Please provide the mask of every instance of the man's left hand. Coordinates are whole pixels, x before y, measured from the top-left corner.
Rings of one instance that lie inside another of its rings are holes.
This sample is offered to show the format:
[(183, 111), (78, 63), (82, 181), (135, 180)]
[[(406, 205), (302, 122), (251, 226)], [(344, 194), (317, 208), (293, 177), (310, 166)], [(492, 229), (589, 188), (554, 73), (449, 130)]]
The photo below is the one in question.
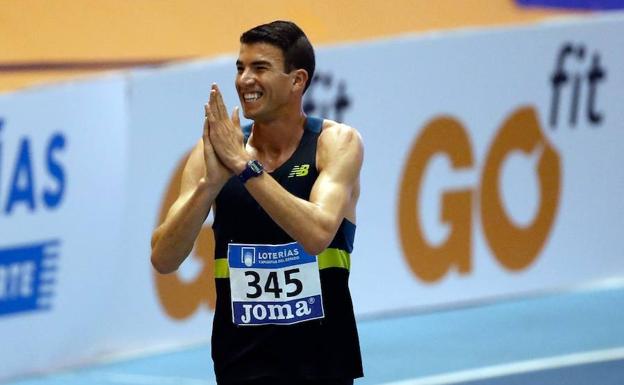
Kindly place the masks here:
[(240, 174), (245, 168), (249, 160), (251, 160), (244, 147), (243, 138), (243, 134), (240, 126), (239, 111), (238, 106), (234, 108), (230, 117), (224, 104), (222, 96), (217, 85), (213, 84), (211, 88), (209, 103), (206, 107), (206, 114), (210, 124), (210, 140), (221, 162), (236, 175)]

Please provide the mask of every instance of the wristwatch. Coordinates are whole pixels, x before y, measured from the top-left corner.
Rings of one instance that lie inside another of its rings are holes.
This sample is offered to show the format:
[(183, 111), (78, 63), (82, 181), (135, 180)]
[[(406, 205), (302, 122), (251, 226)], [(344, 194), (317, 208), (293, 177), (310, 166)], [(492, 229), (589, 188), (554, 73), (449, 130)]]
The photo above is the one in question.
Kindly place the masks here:
[(264, 172), (264, 168), (262, 164), (257, 160), (250, 160), (247, 164), (245, 169), (238, 175), (239, 180), (244, 184), (251, 178), (260, 176)]

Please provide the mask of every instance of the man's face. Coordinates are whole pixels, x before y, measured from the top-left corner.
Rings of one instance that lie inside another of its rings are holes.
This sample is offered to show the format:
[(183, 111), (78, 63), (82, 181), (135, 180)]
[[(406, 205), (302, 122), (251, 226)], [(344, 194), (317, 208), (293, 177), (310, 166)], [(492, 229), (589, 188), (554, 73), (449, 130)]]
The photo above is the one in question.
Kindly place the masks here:
[(241, 44), (239, 57), (236, 63), (237, 67), (237, 74), (235, 83), (243, 111), (244, 116), (249, 119), (258, 120), (271, 120), (277, 118), (291, 100), (293, 81), (291, 75), (284, 72), (284, 58), (281, 49), (266, 43), (255, 43), (253, 44)]

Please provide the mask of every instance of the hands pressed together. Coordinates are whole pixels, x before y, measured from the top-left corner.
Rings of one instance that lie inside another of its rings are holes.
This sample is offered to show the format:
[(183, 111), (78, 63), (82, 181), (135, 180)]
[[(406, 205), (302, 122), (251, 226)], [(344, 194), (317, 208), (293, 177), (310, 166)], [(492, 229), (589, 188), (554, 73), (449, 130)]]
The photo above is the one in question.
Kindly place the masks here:
[(244, 147), (243, 134), (240, 127), (239, 108), (235, 106), (230, 117), (224, 104), (222, 96), (217, 85), (213, 84), (211, 88), (209, 101), (205, 106), (205, 120), (203, 130), (204, 157), (207, 179), (211, 182), (222, 184), (226, 182), (232, 174), (238, 175), (245, 169), (247, 162), (251, 159)]

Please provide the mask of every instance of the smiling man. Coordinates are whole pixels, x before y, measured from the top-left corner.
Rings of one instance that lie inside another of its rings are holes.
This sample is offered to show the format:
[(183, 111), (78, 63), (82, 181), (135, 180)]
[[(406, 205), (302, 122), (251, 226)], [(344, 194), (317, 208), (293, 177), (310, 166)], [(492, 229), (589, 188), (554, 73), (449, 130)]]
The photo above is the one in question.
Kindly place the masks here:
[(193, 150), (184, 170), (179, 197), (172, 206), (163, 224), (156, 229), (152, 238), (152, 263), (161, 274), (175, 271), (188, 255), (210, 210), (214, 206), (215, 272), (217, 299), (213, 327), (212, 352), (218, 384), (322, 385), (353, 384), (353, 379), (362, 376), (362, 366), (357, 332), (348, 285), (350, 258), (355, 232), (355, 214), (359, 191), (359, 175), (363, 159), (362, 140), (355, 129), (333, 121), (305, 116), (302, 106), (303, 95), (313, 78), (315, 64), (314, 51), (303, 31), (292, 22), (276, 21), (250, 29), (242, 35), (235, 84), (245, 117), (253, 121), (252, 126), (240, 128), (238, 107), (229, 115), (217, 85), (213, 85), (206, 105), (203, 135)]

